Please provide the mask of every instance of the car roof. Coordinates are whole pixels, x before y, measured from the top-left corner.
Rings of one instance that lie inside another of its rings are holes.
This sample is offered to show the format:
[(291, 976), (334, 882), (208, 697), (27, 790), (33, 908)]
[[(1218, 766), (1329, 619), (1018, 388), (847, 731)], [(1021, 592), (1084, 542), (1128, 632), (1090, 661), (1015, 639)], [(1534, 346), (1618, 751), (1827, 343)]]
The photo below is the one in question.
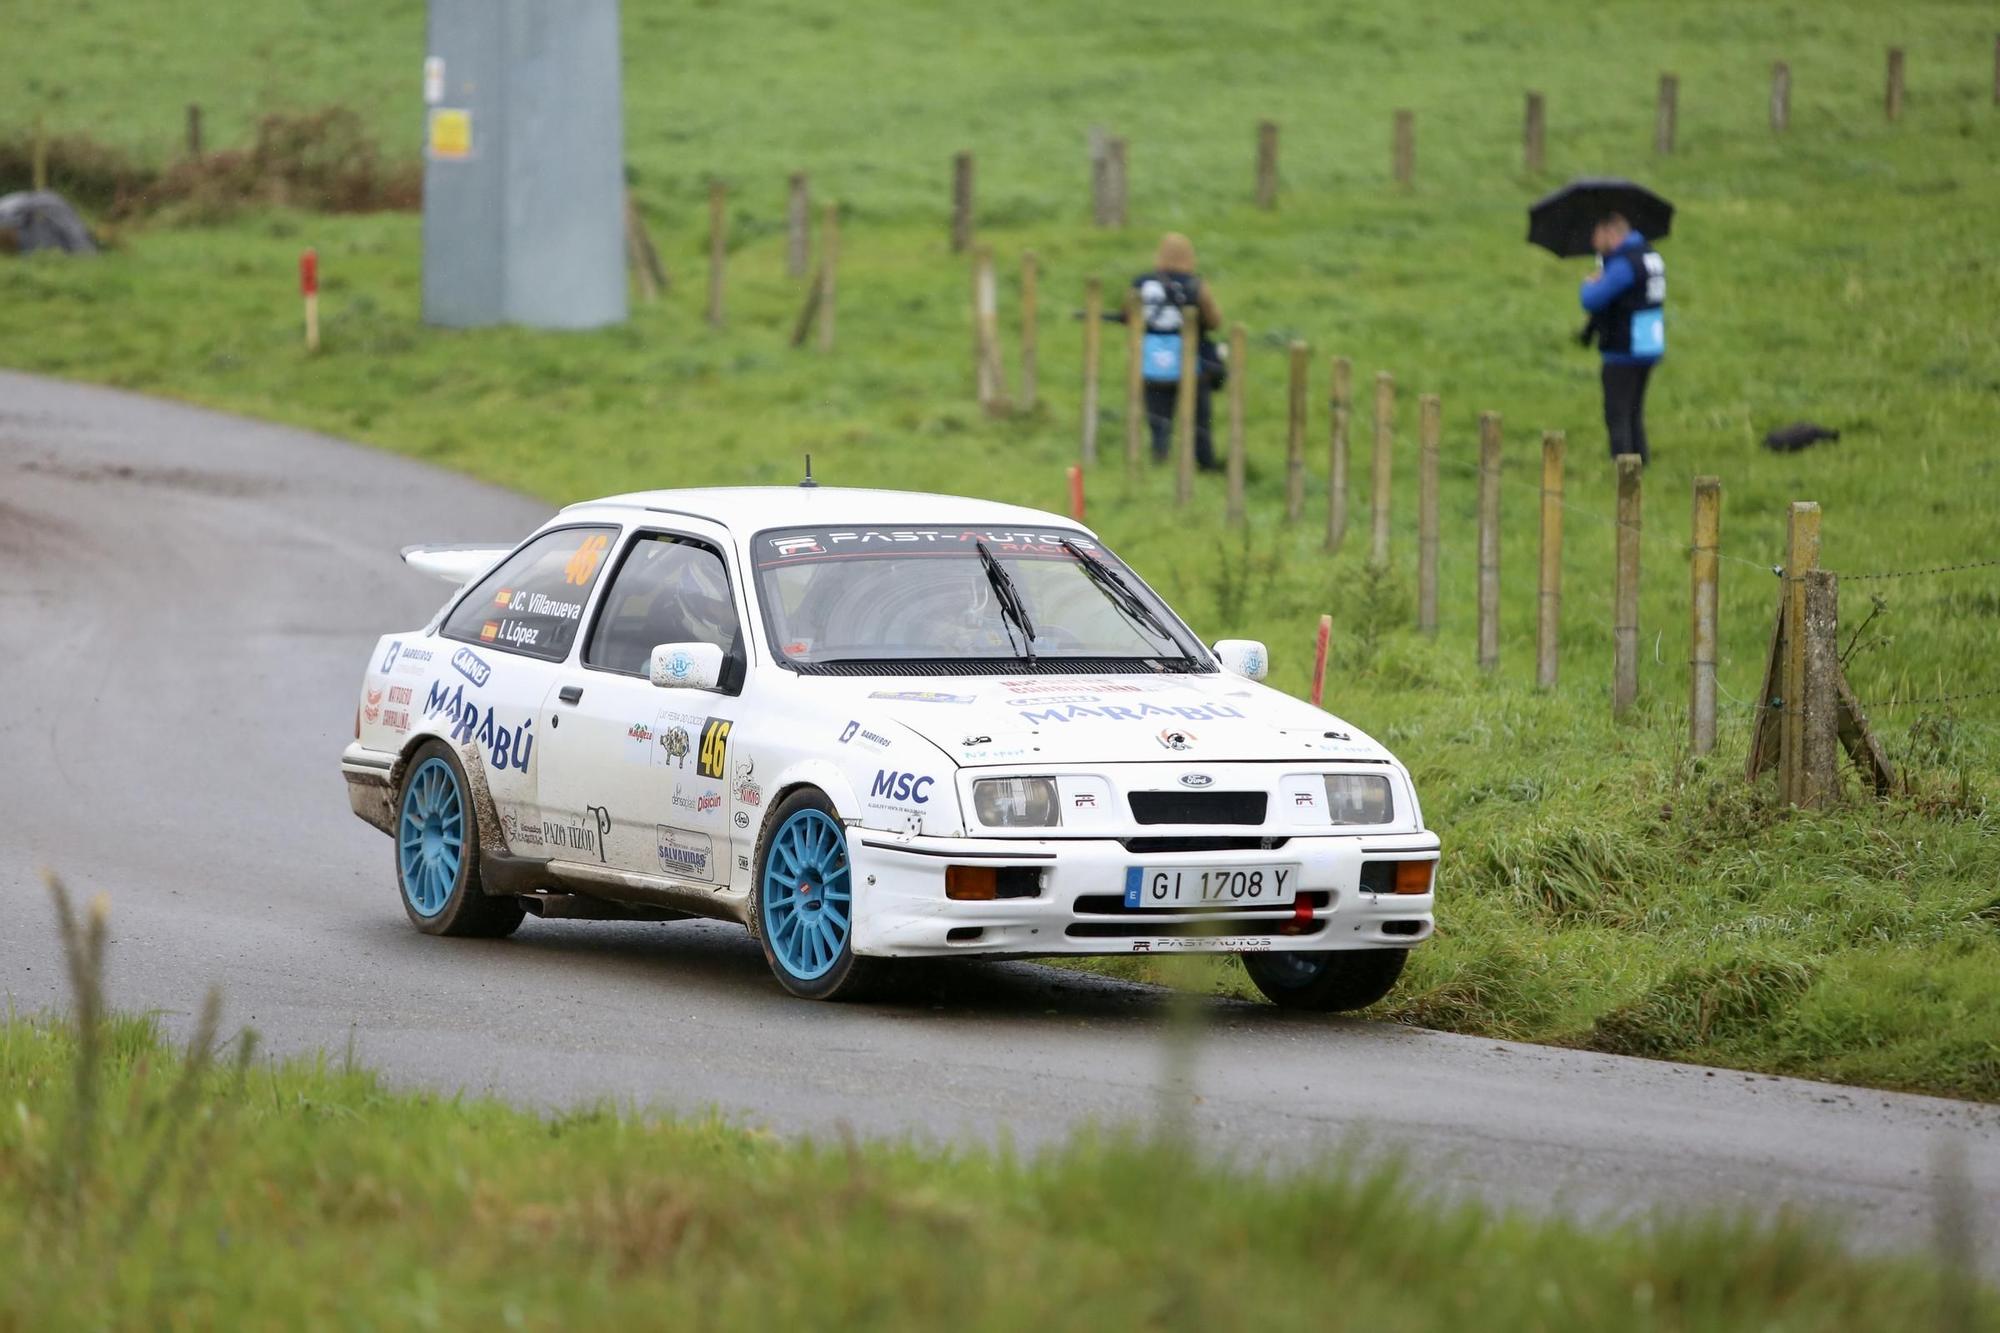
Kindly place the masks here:
[(690, 515), (715, 521), (742, 537), (764, 528), (861, 525), (1028, 524), (1089, 532), (1074, 520), (1057, 514), (990, 501), (931, 493), (823, 486), (707, 487), (634, 492), (571, 504), (561, 512), (565, 515), (606, 508)]

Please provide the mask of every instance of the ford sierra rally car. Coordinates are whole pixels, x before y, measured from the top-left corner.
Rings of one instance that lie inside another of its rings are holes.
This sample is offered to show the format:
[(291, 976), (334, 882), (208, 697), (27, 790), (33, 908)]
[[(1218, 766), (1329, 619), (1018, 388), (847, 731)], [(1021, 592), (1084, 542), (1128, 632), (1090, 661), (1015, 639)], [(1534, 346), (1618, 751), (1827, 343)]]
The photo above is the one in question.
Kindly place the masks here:
[(1265, 686), (1266, 648), (1245, 639), (1206, 644), (1089, 529), (1046, 512), (941, 495), (809, 487), (653, 491), (569, 505), (515, 547), (410, 547), (404, 560), (459, 586), (428, 624), (382, 636), (362, 678), (355, 739), (340, 758), (353, 811), (389, 835), (402, 905), (416, 929), (434, 935), (507, 936), (527, 917), (603, 919), (718, 918), (746, 925), (783, 988), (808, 999), (851, 995), (896, 958), (1237, 952), (1260, 990), (1281, 1006), (1341, 1011), (1371, 1003), (1392, 988), (1409, 950), (1431, 935), (1437, 850), (1407, 770), (1385, 748), (1342, 719)]

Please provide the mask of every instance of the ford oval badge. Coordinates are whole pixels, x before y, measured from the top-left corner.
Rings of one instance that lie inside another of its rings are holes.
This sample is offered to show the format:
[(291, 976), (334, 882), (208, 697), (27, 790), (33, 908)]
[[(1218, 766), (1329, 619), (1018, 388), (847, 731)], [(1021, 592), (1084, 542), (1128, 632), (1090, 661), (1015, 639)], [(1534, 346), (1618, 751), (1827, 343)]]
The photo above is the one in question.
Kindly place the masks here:
[(1205, 788), (1211, 785), (1213, 780), (1209, 775), (1198, 773), (1189, 773), (1181, 776), (1179, 780), (1182, 785), (1191, 788)]

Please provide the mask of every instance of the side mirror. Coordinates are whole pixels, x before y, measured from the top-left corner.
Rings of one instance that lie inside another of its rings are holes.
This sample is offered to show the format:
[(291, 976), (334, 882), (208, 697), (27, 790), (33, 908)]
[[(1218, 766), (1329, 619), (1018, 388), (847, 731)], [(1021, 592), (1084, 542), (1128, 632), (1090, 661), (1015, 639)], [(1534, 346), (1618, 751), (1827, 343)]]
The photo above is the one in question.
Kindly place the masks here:
[(1255, 681), (1263, 681), (1267, 675), (1269, 658), (1266, 647), (1261, 641), (1230, 639), (1217, 641), (1213, 651), (1225, 670)]
[(697, 642), (660, 644), (652, 650), (650, 662), (650, 680), (655, 687), (691, 689), (715, 689), (719, 683), (725, 654), (717, 645)]

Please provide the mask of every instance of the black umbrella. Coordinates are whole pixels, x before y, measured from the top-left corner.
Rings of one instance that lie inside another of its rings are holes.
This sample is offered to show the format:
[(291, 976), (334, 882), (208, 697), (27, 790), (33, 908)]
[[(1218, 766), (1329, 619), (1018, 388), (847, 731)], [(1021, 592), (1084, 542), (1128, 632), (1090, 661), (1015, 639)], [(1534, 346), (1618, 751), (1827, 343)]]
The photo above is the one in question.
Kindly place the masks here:
[(1594, 225), (1609, 214), (1618, 213), (1651, 242), (1664, 239), (1670, 232), (1675, 206), (1650, 190), (1624, 178), (1586, 177), (1573, 180), (1530, 205), (1528, 240), (1562, 258), (1585, 256), (1595, 253), (1591, 243)]

